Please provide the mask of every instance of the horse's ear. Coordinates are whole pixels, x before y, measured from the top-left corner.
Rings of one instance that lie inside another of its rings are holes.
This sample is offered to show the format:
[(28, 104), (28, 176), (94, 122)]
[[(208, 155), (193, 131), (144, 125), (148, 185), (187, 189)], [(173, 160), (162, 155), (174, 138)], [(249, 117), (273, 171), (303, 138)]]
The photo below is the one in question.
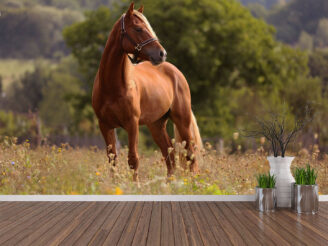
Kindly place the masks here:
[(142, 4), (138, 10), (138, 12), (143, 13), (144, 9), (144, 6)]
[(134, 8), (134, 2), (131, 2), (131, 3), (128, 10), (126, 14), (128, 15), (132, 15)]

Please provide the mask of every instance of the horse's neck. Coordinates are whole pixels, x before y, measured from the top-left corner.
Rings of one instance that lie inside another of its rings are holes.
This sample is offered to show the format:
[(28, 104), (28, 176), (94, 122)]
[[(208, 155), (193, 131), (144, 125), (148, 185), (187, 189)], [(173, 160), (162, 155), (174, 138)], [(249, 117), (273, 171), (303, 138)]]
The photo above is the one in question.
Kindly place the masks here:
[(132, 65), (128, 59), (127, 55), (124, 52), (121, 47), (121, 40), (119, 31), (116, 24), (107, 41), (102, 57), (100, 64), (99, 73), (100, 85), (101, 91), (108, 95), (114, 96), (117, 95), (122, 95), (126, 91), (127, 85), (126, 81), (128, 81), (129, 74), (132, 68)]

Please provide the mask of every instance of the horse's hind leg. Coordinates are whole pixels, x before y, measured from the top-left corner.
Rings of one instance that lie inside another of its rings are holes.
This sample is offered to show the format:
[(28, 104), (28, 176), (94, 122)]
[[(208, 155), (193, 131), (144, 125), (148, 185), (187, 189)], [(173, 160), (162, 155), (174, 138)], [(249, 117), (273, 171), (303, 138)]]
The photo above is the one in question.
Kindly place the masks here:
[(166, 162), (167, 168), (167, 175), (170, 176), (172, 175), (175, 167), (174, 158), (174, 153), (173, 149), (169, 154), (169, 147), (172, 147), (172, 144), (166, 130), (167, 118), (163, 118), (151, 124), (147, 125), (151, 133), (153, 138), (156, 143), (160, 148), (163, 156)]
[(102, 134), (105, 140), (106, 144), (107, 151), (107, 155), (109, 160), (109, 162), (114, 161), (113, 164), (115, 167), (116, 156), (117, 158), (116, 147), (116, 139), (114, 129), (107, 127), (107, 125), (99, 121), (99, 126)]
[(190, 161), (190, 171), (196, 173), (199, 171), (198, 166), (197, 160), (195, 158), (195, 151), (194, 144), (196, 144), (192, 142), (191, 121), (191, 110), (189, 114), (187, 109), (184, 113), (177, 115), (179, 114), (174, 114), (173, 109), (170, 115), (170, 116), (176, 127), (181, 138), (181, 140), (186, 142), (186, 146), (184, 147), (188, 150), (187, 157), (187, 161)]

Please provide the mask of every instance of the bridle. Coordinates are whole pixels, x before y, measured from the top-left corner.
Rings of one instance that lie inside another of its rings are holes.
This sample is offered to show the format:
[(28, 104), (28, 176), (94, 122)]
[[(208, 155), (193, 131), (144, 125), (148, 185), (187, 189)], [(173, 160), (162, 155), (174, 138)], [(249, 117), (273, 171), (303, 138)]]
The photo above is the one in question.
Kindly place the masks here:
[(137, 64), (141, 61), (137, 59), (143, 47), (152, 42), (157, 41), (157, 38), (151, 38), (144, 41), (140, 43), (136, 43), (127, 32), (126, 33), (124, 18), (125, 20), (125, 15), (124, 13), (121, 19), (121, 34), (122, 40), (125, 36), (134, 46), (135, 50), (133, 58), (128, 55), (128, 56), (130, 60), (133, 64)]

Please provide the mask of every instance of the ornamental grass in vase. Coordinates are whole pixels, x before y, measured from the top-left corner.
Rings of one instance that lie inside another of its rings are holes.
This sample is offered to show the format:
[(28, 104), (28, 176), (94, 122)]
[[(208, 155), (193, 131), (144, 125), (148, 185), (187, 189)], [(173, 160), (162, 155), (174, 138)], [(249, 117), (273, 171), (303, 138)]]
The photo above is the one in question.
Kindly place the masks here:
[(275, 176), (270, 174), (270, 172), (267, 174), (260, 174), (256, 177), (257, 179), (258, 185), (256, 188), (256, 194), (255, 205), (256, 209), (262, 212), (271, 212), (275, 210), (277, 202), (276, 194), (276, 190), (275, 183), (276, 185), (276, 180)]
[(317, 174), (314, 168), (313, 170), (308, 163), (306, 168), (295, 168), (294, 173), (295, 182), (292, 187), (292, 201), (291, 199), (292, 208), (298, 213), (310, 213), (314, 214), (318, 212), (319, 197), (318, 192), (318, 185), (316, 184)]

